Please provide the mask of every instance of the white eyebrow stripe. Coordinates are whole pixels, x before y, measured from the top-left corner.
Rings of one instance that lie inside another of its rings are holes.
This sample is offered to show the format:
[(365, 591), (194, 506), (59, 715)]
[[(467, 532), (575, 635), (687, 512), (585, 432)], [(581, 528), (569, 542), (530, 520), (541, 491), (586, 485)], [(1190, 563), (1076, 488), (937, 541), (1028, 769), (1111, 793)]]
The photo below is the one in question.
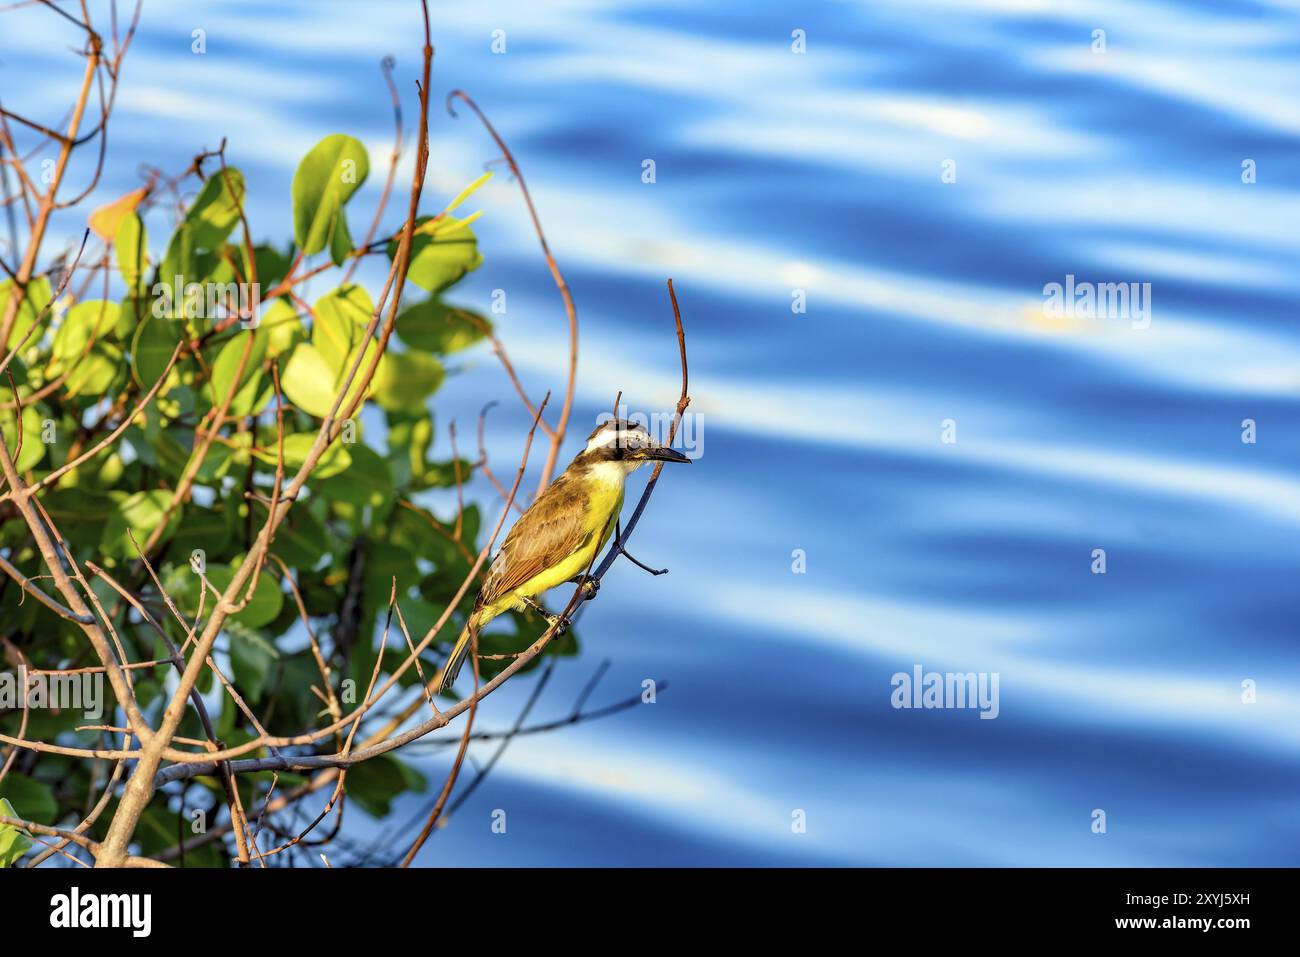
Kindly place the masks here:
[(607, 429), (590, 440), (586, 449), (591, 450), (621, 443), (629, 446), (628, 437), (634, 435), (638, 437), (634, 440), (639, 446), (643, 437), (639, 430), (631, 429)]

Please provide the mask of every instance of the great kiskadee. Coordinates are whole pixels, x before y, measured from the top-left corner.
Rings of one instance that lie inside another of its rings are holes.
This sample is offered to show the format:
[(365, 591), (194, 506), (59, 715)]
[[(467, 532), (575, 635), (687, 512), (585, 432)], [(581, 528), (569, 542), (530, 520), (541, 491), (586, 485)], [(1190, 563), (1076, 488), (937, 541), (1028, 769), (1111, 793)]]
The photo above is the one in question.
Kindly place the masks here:
[(542, 611), (535, 597), (549, 589), (584, 576), (614, 531), (624, 498), (625, 478), (649, 461), (691, 462), (686, 456), (655, 441), (643, 426), (612, 418), (591, 433), (585, 448), (543, 492), (514, 524), (492, 563), (466, 625), (444, 667), (437, 692), (451, 687), (478, 631), (491, 620), (505, 612), (529, 606)]

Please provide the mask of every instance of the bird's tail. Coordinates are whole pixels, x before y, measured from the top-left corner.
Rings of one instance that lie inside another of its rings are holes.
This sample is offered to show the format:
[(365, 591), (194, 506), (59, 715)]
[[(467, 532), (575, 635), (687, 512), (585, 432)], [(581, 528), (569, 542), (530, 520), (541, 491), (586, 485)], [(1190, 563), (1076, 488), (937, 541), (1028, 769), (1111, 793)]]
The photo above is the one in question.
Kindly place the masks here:
[(441, 675), (434, 693), (441, 693), (451, 688), (472, 646), (474, 634), (480, 626), (477, 611), (470, 618), (460, 635), (451, 653), (442, 669)]

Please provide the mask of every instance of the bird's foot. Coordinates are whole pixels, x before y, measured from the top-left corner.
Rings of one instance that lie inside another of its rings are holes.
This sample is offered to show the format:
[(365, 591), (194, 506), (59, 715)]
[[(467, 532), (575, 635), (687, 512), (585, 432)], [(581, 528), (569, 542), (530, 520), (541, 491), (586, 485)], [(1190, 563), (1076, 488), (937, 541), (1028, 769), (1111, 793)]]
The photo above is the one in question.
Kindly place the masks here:
[(581, 583), (582, 593), (582, 600), (587, 601), (595, 598), (600, 586), (600, 581), (593, 577), (584, 577)]
[(532, 609), (548, 623), (548, 627), (555, 630), (555, 637), (562, 636), (567, 630), (571, 623), (568, 618), (557, 614), (550, 614), (540, 602), (533, 598), (523, 598), (521, 604)]

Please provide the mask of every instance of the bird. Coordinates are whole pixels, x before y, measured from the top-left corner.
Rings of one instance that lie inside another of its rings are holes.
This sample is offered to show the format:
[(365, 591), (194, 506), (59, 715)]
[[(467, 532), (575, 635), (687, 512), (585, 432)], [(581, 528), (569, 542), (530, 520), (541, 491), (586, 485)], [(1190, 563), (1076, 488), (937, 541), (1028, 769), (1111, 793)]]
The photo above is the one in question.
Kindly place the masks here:
[(599, 586), (585, 575), (614, 531), (623, 503), (626, 477), (647, 462), (689, 463), (692, 459), (652, 438), (645, 426), (614, 417), (599, 425), (588, 437), (585, 448), (535, 500), (512, 527), (491, 565), (465, 626), (443, 668), (435, 693), (451, 689), (476, 635), (490, 621), (504, 613), (530, 607), (540, 612), (553, 627), (567, 624), (546, 612), (536, 596), (565, 582), (582, 580), (588, 596)]

